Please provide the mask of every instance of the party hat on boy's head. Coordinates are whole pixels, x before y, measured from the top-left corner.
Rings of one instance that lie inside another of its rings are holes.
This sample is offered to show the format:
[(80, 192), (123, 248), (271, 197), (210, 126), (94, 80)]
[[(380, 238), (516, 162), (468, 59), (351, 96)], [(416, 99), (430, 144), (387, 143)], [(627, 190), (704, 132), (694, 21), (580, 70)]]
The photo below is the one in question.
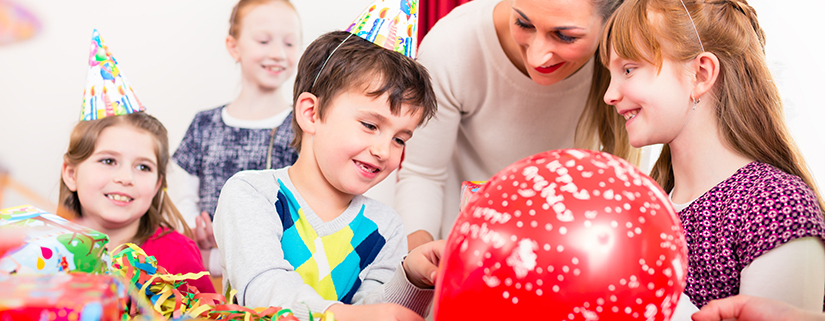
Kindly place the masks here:
[(387, 49), (399, 52), (413, 59), (416, 57), (417, 42), (418, 8), (418, 0), (376, 0), (373, 4), (366, 8), (349, 27), (347, 31)]
[(104, 44), (96, 28), (92, 34), (91, 48), (88, 63), (87, 79), (81, 115), (81, 120), (93, 120), (116, 115), (124, 115), (145, 110), (144, 106), (139, 101), (120, 70), (115, 59)]

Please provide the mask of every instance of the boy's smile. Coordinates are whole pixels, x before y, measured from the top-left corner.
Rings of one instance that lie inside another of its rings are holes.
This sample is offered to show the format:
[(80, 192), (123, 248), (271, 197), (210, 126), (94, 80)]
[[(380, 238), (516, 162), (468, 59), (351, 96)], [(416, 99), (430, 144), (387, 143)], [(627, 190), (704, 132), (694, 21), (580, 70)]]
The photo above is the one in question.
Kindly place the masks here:
[[(293, 168), (318, 179), (317, 188), (327, 189), (329, 193), (349, 197), (362, 194), (385, 178), (399, 166), (406, 141), (412, 137), (413, 130), (417, 127), (421, 116), (420, 112), (410, 114), (408, 106), (403, 106), (400, 115), (391, 114), (387, 94), (372, 98), (361, 92), (360, 88), (341, 93), (329, 103), (322, 121), (317, 113), (313, 114), (314, 121), (311, 128), (304, 129), (304, 133), (310, 137), (304, 141), (301, 156), (311, 156), (315, 164), (310, 164), (307, 157), (300, 157)], [(314, 175), (307, 173), (307, 169), (318, 172)]]

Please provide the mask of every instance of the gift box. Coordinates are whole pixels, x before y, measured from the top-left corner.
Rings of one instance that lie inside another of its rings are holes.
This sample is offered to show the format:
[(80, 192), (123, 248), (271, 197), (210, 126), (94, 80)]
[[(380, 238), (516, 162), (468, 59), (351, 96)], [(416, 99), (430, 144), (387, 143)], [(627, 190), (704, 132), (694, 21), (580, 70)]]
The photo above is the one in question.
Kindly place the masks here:
[(0, 259), (0, 274), (40, 275), (61, 272), (81, 272), (101, 274), (107, 272), (110, 259), (105, 247), (108, 242), (108, 237), (104, 234), (68, 221), (58, 216), (29, 205), (0, 210), (0, 228), (20, 227), (25, 229), (26, 236), (21, 246), (8, 250)]
[(84, 273), (62, 273), (51, 275), (15, 275), (0, 277), (0, 308), (0, 320), (58, 320), (76, 321), (93, 320), (121, 320), (128, 298), (125, 286), (110, 275), (99, 275)]
[(467, 203), (469, 203), (471, 197), (483, 186), (488, 182), (486, 181), (463, 181), (461, 187), (460, 210), (463, 210)]

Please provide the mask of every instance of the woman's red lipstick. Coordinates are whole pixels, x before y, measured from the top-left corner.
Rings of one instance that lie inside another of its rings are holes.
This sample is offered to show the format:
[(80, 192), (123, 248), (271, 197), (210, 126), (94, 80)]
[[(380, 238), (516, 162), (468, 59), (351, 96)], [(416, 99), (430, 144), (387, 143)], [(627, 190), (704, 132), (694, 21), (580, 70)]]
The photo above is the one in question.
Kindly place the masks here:
[(540, 73), (546, 74), (551, 73), (555, 71), (561, 67), (564, 63), (565, 62), (563, 62), (547, 67), (537, 67), (534, 69)]

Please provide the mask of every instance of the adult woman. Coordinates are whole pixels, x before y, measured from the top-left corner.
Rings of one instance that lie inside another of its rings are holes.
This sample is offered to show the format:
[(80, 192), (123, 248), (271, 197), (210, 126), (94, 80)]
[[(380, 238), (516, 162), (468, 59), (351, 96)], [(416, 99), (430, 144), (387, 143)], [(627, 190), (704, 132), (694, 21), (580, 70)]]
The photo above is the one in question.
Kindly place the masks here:
[(610, 77), (595, 56), (605, 21), (621, 1), (617, 0), (475, 0), (457, 8), (437, 23), (420, 45), (418, 60), (430, 70), (439, 106), (437, 115), (409, 141), (396, 188), (395, 208), (402, 217), (408, 233), (416, 231), (408, 237), (410, 249), (431, 239), (446, 237), (458, 212), (460, 185), (464, 180), (486, 180), (502, 168), (524, 157), (546, 150), (572, 147), (603, 150), (635, 162), (638, 154), (627, 143), (624, 121), (601, 100)]

